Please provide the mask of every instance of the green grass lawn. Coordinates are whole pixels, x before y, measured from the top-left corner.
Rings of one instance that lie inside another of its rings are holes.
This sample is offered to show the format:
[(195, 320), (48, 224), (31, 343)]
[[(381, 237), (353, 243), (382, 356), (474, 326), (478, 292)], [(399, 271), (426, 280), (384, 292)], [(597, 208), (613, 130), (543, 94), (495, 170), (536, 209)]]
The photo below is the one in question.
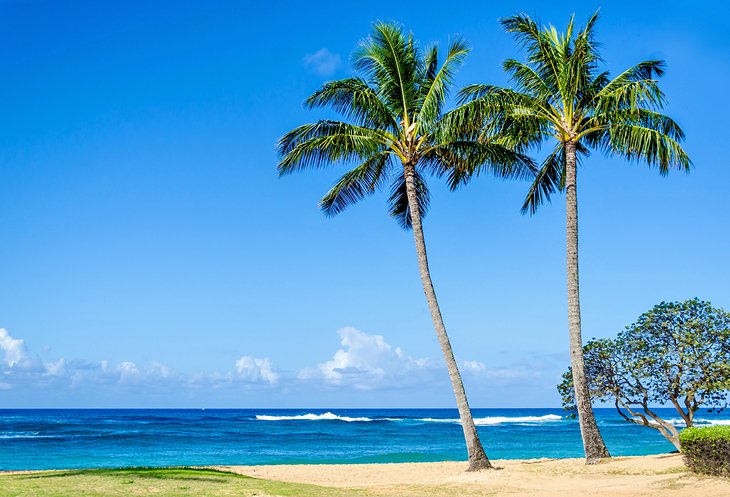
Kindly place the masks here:
[(179, 497), (191, 496), (202, 497), (264, 497), (268, 496), (327, 497), (355, 496), (359, 493), (351, 490), (341, 490), (310, 485), (278, 482), (264, 480), (212, 470), (198, 469), (154, 468), (135, 468), (133, 469), (68, 471), (56, 472), (46, 472), (18, 475), (0, 475), (0, 497), (99, 497), (134, 496)]

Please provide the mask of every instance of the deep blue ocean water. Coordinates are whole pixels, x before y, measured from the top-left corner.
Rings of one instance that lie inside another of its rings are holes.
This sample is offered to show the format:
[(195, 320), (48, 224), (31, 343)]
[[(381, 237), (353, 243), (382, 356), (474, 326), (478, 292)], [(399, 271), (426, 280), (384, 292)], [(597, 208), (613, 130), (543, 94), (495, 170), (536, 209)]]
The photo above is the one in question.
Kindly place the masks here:
[[(255, 409), (145, 409), (35, 410), (0, 410), (0, 470), (82, 468), (136, 466), (320, 463), (368, 463), (466, 460), (466, 454), (456, 409), (301, 409), (279, 410)], [(582, 448), (577, 421), (563, 419), (561, 409), (473, 409), (474, 416), (483, 443), (491, 459), (582, 457)], [(655, 430), (626, 423), (611, 409), (596, 409), (598, 422), (609, 449), (613, 455), (641, 455), (669, 452), (674, 449)], [(700, 424), (730, 424), (730, 415), (703, 413), (697, 415)], [(658, 409), (668, 420), (678, 417), (672, 409)]]

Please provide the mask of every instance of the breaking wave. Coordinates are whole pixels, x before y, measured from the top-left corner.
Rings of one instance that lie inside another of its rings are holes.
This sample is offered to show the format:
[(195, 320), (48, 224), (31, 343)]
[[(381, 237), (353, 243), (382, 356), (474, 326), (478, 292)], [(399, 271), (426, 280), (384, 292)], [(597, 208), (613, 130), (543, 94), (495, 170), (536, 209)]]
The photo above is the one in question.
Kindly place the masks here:
[[(563, 419), (561, 416), (552, 414), (541, 416), (521, 416), (513, 417), (497, 416), (474, 418), (475, 425), (480, 426), (485, 426), (496, 425), (506, 423), (540, 423), (561, 421)], [(424, 418), (417, 420), (424, 422), (449, 423), (459, 423), (460, 419), (428, 418)]]
[(262, 421), (283, 421), (302, 420), (315, 421), (322, 420), (333, 421), (333, 420), (349, 422), (365, 422), (378, 421), (375, 419), (364, 417), (354, 417), (340, 416), (329, 412), (321, 414), (315, 414), (311, 413), (300, 415), (286, 415), (282, 416), (264, 415), (255, 415), (256, 419)]
[[(723, 425), (727, 426), (730, 425), (730, 419), (710, 419), (696, 418), (693, 422), (694, 425)], [(675, 418), (667, 420), (670, 424), (678, 426), (684, 426), (684, 420), (678, 418)]]
[(0, 432), (0, 439), (6, 440), (17, 439), (28, 439), (51, 438), (57, 438), (56, 436), (50, 435), (42, 435), (38, 432), (14, 432), (16, 433), (8, 432)]

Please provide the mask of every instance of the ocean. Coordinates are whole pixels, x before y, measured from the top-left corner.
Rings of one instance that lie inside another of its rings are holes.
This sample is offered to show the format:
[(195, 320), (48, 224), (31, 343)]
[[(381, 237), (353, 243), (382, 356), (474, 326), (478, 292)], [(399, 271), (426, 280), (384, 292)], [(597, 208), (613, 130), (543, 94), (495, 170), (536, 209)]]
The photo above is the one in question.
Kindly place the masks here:
[[(373, 463), (466, 460), (465, 448), (456, 409), (74, 409), (24, 410), (0, 410), (0, 470), (24, 470), (183, 465), (240, 465), (318, 463)], [(583, 456), (577, 421), (564, 419), (561, 409), (472, 409), (483, 445), (491, 459), (560, 458)], [(612, 455), (642, 455), (671, 452), (674, 448), (655, 430), (630, 424), (618, 416), (613, 409), (596, 409), (599, 426)], [(697, 416), (699, 425), (730, 424), (730, 415), (701, 412)], [(674, 409), (658, 409), (661, 415), (678, 423)]]

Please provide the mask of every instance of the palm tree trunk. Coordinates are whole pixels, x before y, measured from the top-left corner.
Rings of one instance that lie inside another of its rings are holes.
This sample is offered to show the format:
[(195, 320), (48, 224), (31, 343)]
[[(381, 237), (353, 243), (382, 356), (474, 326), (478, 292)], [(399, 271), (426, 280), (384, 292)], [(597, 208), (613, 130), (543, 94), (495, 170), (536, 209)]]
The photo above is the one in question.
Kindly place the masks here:
[(581, 434), (587, 463), (592, 464), (610, 456), (597, 426), (590, 397), (584, 369), (583, 343), (581, 332), (581, 322), (579, 292), (578, 246), (578, 221), (576, 179), (577, 174), (576, 159), (576, 142), (570, 141), (565, 143), (566, 177), (566, 235), (568, 310), (570, 353), (575, 397)]
[(429, 271), (425, 241), (418, 202), (414, 175), (416, 170), (412, 164), (405, 164), (404, 170), (408, 204), (412, 225), (421, 279), (439, 343), (442, 350), (449, 374), (456, 401), (468, 451), (469, 471), (493, 468), (480, 442), (468, 403), (462, 380), (445, 327)]

